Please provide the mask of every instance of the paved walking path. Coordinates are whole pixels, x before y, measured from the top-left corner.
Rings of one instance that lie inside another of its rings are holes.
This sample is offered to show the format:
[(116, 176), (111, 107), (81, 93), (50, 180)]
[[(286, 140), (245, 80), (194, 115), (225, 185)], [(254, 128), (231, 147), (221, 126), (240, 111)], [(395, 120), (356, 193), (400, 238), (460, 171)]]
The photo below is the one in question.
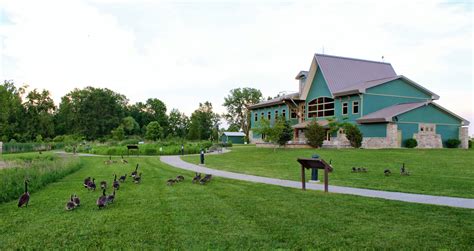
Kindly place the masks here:
[[(452, 197), (427, 195), (395, 192), (391, 192), (376, 190), (346, 187), (329, 185), (329, 192), (334, 193), (347, 194), (367, 197), (380, 198), (408, 202), (427, 204), (439, 205), (463, 208), (467, 208), (474, 209), (474, 199), (469, 199)], [(165, 163), (174, 167), (195, 172), (210, 174), (221, 177), (232, 179), (254, 182), (301, 189), (301, 182), (256, 176), (206, 168), (206, 167), (193, 164), (184, 161), (178, 156), (161, 156), (160, 160)], [(306, 185), (306, 189), (324, 191), (324, 185), (320, 184), (308, 183)]]

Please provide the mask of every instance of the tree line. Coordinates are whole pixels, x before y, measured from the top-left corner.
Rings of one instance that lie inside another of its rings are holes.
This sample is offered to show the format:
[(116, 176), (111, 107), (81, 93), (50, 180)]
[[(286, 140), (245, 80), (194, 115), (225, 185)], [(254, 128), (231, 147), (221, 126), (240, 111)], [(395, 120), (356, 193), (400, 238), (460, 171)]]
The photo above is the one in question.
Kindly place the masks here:
[(128, 137), (140, 137), (155, 140), (171, 138), (184, 138), (192, 140), (217, 140), (221, 118), (225, 118), (228, 122), (230, 131), (236, 131), (243, 130), (248, 136), (250, 113), (248, 106), (261, 101), (262, 95), (260, 91), (252, 88), (239, 88), (232, 90), (225, 100), (224, 105), (227, 109), (227, 113), (220, 115), (214, 112), (213, 105), (207, 101), (199, 104), (198, 108), (188, 117), (177, 109), (172, 109), (168, 114), (166, 105), (159, 98), (150, 98), (143, 102), (130, 103), (126, 96), (106, 88), (87, 87), (82, 89), (75, 88), (60, 99), (59, 106), (55, 105), (48, 90), (40, 90), (34, 89), (26, 93), (26, 87), (16, 87), (13, 81), (5, 81), (0, 86), (0, 141), (7, 142), (13, 141), (20, 142), (60, 141), (67, 136), (78, 139), (95, 140), (106, 140), (110, 138), (121, 140)]

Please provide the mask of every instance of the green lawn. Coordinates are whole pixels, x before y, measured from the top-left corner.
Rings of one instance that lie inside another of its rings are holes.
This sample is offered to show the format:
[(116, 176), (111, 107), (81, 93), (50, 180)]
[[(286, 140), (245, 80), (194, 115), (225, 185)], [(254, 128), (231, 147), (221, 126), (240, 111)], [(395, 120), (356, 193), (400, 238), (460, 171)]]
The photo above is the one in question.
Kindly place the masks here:
[[(0, 204), (0, 250), (13, 249), (96, 249), (100, 248), (149, 249), (275, 249), (342, 248), (347, 249), (362, 248), (427, 249), (441, 248), (456, 249), (471, 249), (474, 245), (474, 210), (416, 204), (310, 191), (229, 180), (216, 177), (207, 186), (193, 185), (190, 181), (191, 174), (164, 165), (155, 158), (133, 158), (128, 165), (119, 164), (107, 166), (103, 164), (104, 158), (83, 158), (84, 168), (32, 194), (29, 207), (18, 209), (15, 201)], [(141, 164), (143, 183), (139, 185), (133, 184), (128, 180), (119, 190), (114, 204), (103, 210), (98, 210), (94, 204), (100, 192), (88, 192), (81, 186), (85, 176), (93, 176), (99, 181), (103, 179), (111, 181), (113, 173), (130, 173), (137, 161)], [(71, 193), (78, 193), (82, 202), (81, 207), (71, 212), (66, 212), (63, 207)], [(179, 174), (185, 174), (186, 181), (171, 187), (165, 184), (166, 180)]]
[[(248, 147), (233, 147), (231, 152), (221, 155), (206, 155), (206, 166), (212, 168), (262, 176), (294, 180), (300, 180), (300, 166), (295, 160), (299, 157), (310, 157), (316, 153), (328, 161), (332, 159), (334, 170), (330, 175), (330, 184), (354, 187), (393, 191), (474, 198), (474, 150), (450, 149), (433, 149), (429, 150), (413, 149), (382, 149), (378, 150), (356, 149), (275, 149)], [(399, 171), (402, 163), (406, 163), (406, 168), (412, 174), (409, 176), (400, 176)], [(350, 168), (354, 167), (364, 167), (368, 169), (368, 173), (352, 173)], [(199, 163), (199, 156), (184, 156), (184, 160), (194, 163)], [(394, 173), (390, 176), (384, 176), (383, 171), (388, 168)], [(310, 178), (310, 172), (307, 172), (307, 178)], [(323, 174), (320, 170), (320, 180)]]

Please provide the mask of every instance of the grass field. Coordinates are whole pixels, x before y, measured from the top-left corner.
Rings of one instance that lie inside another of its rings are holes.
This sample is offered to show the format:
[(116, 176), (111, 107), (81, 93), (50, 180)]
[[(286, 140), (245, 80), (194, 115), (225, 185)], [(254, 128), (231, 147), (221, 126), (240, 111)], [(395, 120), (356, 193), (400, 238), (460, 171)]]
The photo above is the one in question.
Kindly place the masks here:
[[(474, 245), (474, 210), (415, 204), (345, 195), (329, 194), (229, 180), (215, 177), (207, 186), (195, 185), (190, 182), (191, 174), (164, 165), (155, 158), (133, 158), (128, 165), (119, 164), (107, 166), (103, 164), (104, 157), (83, 158), (83, 168), (37, 192), (32, 193), (29, 207), (18, 209), (15, 201), (0, 204), (0, 250), (11, 249), (96, 249), (100, 248), (145, 249), (277, 249), (339, 248), (348, 249), (384, 248), (403, 249), (433, 249), (437, 248), (460, 249), (471, 249)], [(99, 181), (103, 179), (111, 182), (113, 173), (130, 173), (137, 162), (142, 166), (139, 170), (143, 172), (143, 184), (132, 184), (129, 179), (118, 191), (115, 203), (102, 210), (96, 209), (95, 202), (100, 192), (86, 191), (82, 186), (83, 178), (93, 176)], [(80, 196), (82, 205), (74, 211), (66, 212), (64, 206), (72, 192)], [(186, 181), (171, 187), (165, 184), (166, 180), (179, 174), (185, 174)]]
[[(474, 150), (450, 149), (433, 149), (429, 150), (413, 149), (382, 149), (378, 150), (356, 149), (288, 149), (274, 149), (251, 147), (233, 147), (231, 152), (221, 155), (206, 155), (206, 166), (217, 169), (249, 174), (293, 180), (300, 180), (300, 166), (295, 160), (299, 157), (310, 157), (316, 153), (326, 160), (332, 160), (334, 172), (329, 175), (330, 184), (354, 187), (393, 191), (474, 198)], [(402, 163), (406, 163), (406, 168), (412, 174), (409, 176), (401, 176), (399, 172)], [(352, 166), (359, 167), (364, 167), (368, 169), (368, 173), (351, 173)], [(183, 160), (194, 163), (199, 163), (199, 156), (184, 156)], [(384, 176), (383, 171), (388, 168), (392, 171), (392, 176)], [(310, 178), (309, 170), (306, 178)], [(322, 179), (322, 171), (319, 178)]]

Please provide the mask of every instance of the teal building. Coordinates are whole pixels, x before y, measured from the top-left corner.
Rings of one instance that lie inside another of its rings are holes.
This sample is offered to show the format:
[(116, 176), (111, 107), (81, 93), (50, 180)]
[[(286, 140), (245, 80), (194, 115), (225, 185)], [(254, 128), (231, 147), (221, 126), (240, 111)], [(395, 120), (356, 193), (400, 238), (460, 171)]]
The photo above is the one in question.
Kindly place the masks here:
[(220, 138), (220, 141), (223, 143), (244, 144), (245, 138), (246, 135), (242, 132), (223, 132)]
[[(417, 140), (419, 148), (442, 148), (448, 139), (461, 139), (461, 148), (468, 148), (468, 121), (435, 103), (440, 97), (426, 88), (402, 75), (397, 75), (390, 63), (365, 60), (320, 54), (315, 54), (312, 61), (309, 71), (300, 71), (295, 78), (299, 81), (299, 92), (288, 94), (250, 106), (251, 114), (251, 122), (250, 141), (257, 144), (262, 143), (264, 135), (259, 135), (251, 130), (258, 125), (259, 119), (266, 118), (273, 123), (280, 115), (290, 122), (294, 130), (294, 138), (289, 144), (295, 146), (306, 146), (305, 128), (312, 121), (316, 121), (325, 128), (331, 119), (352, 123), (357, 125), (363, 134), (363, 148), (394, 148), (403, 147), (407, 139), (413, 138)], [(349, 147), (350, 145), (342, 130), (331, 134), (328, 129), (323, 147)]]

